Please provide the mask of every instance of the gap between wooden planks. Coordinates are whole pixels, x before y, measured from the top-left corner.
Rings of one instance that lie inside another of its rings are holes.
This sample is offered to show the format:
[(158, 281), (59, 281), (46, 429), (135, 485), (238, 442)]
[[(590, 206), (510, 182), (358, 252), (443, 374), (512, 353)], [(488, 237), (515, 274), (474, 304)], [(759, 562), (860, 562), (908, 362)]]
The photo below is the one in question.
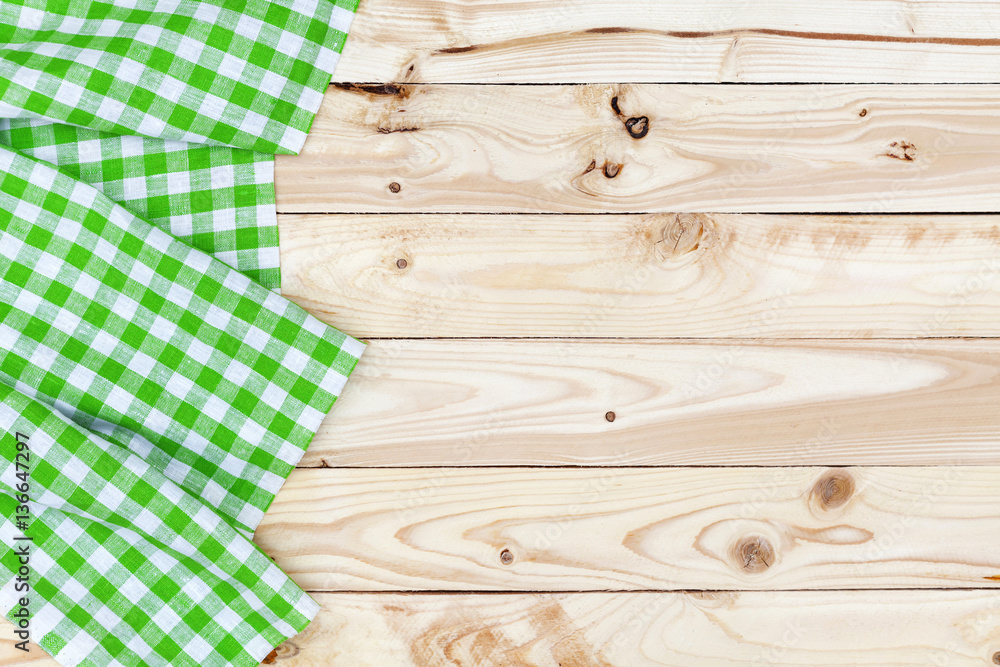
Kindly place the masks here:
[(361, 590), (544, 591), (703, 589), (740, 590), (948, 587), (1000, 587), (1000, 558), (994, 537), (1000, 533), (1000, 467), (945, 466), (922, 468), (561, 468), (295, 469), (256, 532), (254, 541), (302, 586), (311, 591)]
[[(323, 593), (314, 595), (323, 606), (315, 621), (301, 634), (279, 646), (274, 664), (283, 667), (398, 667), (516, 665), (579, 667), (634, 667), (638, 665), (728, 667), (735, 664), (788, 666), (829, 665), (982, 667), (1000, 648), (996, 631), (1000, 621), (1000, 598), (995, 591), (934, 590), (928, 591), (866, 591), (784, 592), (605, 593), (472, 595)], [(0, 618), (0, 667), (57, 667), (37, 645), (27, 657), (12, 648), (10, 623)]]
[(277, 206), (280, 212), (799, 212), (988, 212), (1000, 209), (1000, 114), (998, 85), (823, 86), (614, 84), (573, 86), (423, 85), (366, 85), (331, 86), (301, 155), (276, 157)]
[(490, 83), (648, 82), (681, 81), (892, 83), (901, 82), (1000, 82), (1000, 43), (994, 27), (1000, 22), (1000, 10), (993, 2), (889, 2), (858, 0), (735, 2), (724, 0), (680, 0), (671, 3), (640, 0), (600, 3), (579, 0), (509, 0), (489, 3), (451, 0), (402, 4), (393, 0), (364, 0), (334, 77), (339, 81), (374, 81)]

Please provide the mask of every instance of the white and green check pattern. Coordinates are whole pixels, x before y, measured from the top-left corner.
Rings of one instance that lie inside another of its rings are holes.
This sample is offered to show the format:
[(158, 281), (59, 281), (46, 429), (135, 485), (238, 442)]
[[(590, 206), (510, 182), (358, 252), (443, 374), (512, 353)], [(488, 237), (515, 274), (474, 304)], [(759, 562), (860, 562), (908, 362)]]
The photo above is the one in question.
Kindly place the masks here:
[(316, 320), (302, 309), (236, 271), (131, 214), (88, 185), (69, 178), (51, 166), (0, 146), (0, 209), (12, 212), (0, 227), (0, 380), (56, 406), (75, 421), (134, 451), (192, 493), (207, 500), (236, 527), (252, 532), (341, 390), (363, 349), (360, 343)]
[[(0, 608), (10, 619), (24, 593), (16, 589), (19, 537), (30, 538), (31, 637), (63, 665), (95, 667), (144, 665), (247, 666), (258, 664), (280, 641), (302, 630), (319, 610), (317, 604), (249, 540), (259, 522), (340, 393), (365, 345), (319, 321), (280, 295), (272, 155), (299, 152), (330, 79), (356, 8), (355, 0), (0, 0), (0, 452)], [(16, 455), (30, 452), (27, 481)]]
[[(257, 547), (225, 522), (207, 504), (183, 490), (139, 456), (76, 425), (51, 408), (0, 383), (0, 447), (13, 450), (17, 432), (29, 438), (31, 452), (32, 522), (27, 532), (14, 524), (17, 502), (10, 494), (0, 494), (0, 541), (10, 545), (26, 532), (31, 537), (32, 599), (31, 631), (45, 649), (63, 665), (170, 665), (200, 667), (256, 664), (285, 638), (302, 630), (318, 610), (318, 604), (298, 587)], [(9, 610), (22, 594), (12, 586), (18, 566), (10, 551), (0, 561), (0, 574), (6, 583), (0, 590), (0, 606)], [(10, 466), (0, 476), (0, 485), (13, 488), (19, 482)]]
[(102, 2), (95, 0), (0, 0), (0, 142), (68, 170), (73, 176), (97, 186), (118, 203), (276, 290), (280, 283), (277, 222), (274, 212), (273, 153), (299, 153), (345, 42), (358, 0), (158, 0)]
[(129, 211), (228, 264), (271, 289), (280, 288), (277, 217), (275, 212), (273, 155), (224, 146), (209, 146), (138, 136), (124, 136), (35, 119), (0, 119), (0, 143), (56, 166), (74, 178), (93, 185)]
[(113, 2), (93, 0), (33, 0), (0, 3), (0, 117), (45, 119), (122, 135), (137, 135), (197, 143), (233, 146), (265, 153), (297, 153), (302, 147), (332, 74), (356, 8), (352, 0), (120, 0)]

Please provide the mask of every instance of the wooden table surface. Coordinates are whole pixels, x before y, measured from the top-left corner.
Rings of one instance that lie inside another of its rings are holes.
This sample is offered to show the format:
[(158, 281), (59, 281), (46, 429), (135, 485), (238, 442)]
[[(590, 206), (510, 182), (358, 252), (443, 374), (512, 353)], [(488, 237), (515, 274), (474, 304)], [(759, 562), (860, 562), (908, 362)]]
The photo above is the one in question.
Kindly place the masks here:
[[(281, 667), (768, 665), (1000, 665), (1000, 214), (1000, 74), (1000, 3), (981, 0), (530, 0), (363, 0), (344, 55), (302, 156), (279, 158), (276, 170), (285, 294), (336, 327), (372, 342), (343, 396), (258, 529), (255, 541), (324, 605), (314, 625), (279, 648), (270, 662)], [(3, 644), (0, 665), (54, 666), (39, 650), (26, 661)]]

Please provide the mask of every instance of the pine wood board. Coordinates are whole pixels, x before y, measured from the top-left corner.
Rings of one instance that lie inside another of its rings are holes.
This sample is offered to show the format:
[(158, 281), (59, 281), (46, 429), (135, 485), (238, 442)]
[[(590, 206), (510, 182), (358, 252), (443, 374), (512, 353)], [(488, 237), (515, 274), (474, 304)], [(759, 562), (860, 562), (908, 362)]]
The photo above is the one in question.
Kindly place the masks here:
[[(344, 331), (376, 339), (311, 449), (258, 530), (257, 542), (324, 604), (316, 623), (278, 649), (274, 664), (363, 666), (924, 665), (1000, 665), (999, 463), (997, 452), (998, 288), (1000, 129), (997, 85), (683, 85), (697, 83), (1000, 83), (1000, 6), (988, 2), (855, 0), (749, 3), (703, 0), (597, 3), (574, 0), (424, 0), (410, 4), (365, 0), (305, 154), (277, 161), (285, 293)], [(55, 667), (38, 647), (26, 659), (12, 648), (10, 625), (0, 621), (0, 667)]]
[(578, 86), (426, 85), (406, 84), (362, 85), (331, 86), (301, 155), (276, 158), (277, 205), (280, 212), (873, 212), (988, 212), (1000, 209), (1000, 112), (997, 85), (828, 86), (611, 84)]
[(255, 542), (307, 590), (563, 591), (669, 589), (769, 590), (782, 589), (830, 589), (1000, 586), (1000, 558), (994, 536), (1000, 533), (1000, 468), (947, 466), (907, 468), (556, 468), (295, 469), (255, 533)]
[(361, 363), (299, 465), (305, 467), (701, 465), (1000, 465), (1000, 342), (994, 339), (893, 341), (659, 341), (566, 339), (562, 340), (378, 340), (371, 343)]
[[(615, 667), (730, 667), (734, 665), (832, 666), (853, 665), (915, 667), (938, 665), (978, 667), (989, 664), (1000, 645), (1000, 599), (995, 591), (876, 591), (782, 592), (670, 592), (551, 594), (449, 595), (378, 593), (315, 594), (323, 608), (307, 630), (279, 646), (271, 663), (277, 667)], [(9, 622), (0, 618), (0, 667), (57, 667), (37, 646), (27, 656), (11, 648)]]
[(676, 214), (622, 215), (279, 215), (284, 294), (334, 326), (360, 337), (547, 337), (850, 338), (990, 336), (1000, 335), (1000, 215), (883, 215), (875, 216)]
[(337, 81), (400, 81), (476, 83), (714, 82), (930, 82), (1000, 82), (1000, 43), (996, 33), (1000, 10), (991, 2), (906, 2), (841, 0), (757, 2), (633, 0), (611, 3), (558, 0), (482, 2), (474, 0), (445, 0), (399, 3), (392, 0), (364, 0), (335, 75)]

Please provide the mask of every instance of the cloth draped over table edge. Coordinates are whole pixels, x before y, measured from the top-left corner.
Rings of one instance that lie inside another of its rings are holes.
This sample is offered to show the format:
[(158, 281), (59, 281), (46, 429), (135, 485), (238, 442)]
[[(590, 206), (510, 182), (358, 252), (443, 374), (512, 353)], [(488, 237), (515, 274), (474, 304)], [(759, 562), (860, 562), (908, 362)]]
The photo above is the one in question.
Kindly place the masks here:
[[(160, 664), (257, 665), (277, 643), (303, 630), (319, 606), (250, 541), (254, 529), (316, 432), (363, 352), (364, 344), (329, 327), (277, 294), (277, 228), (274, 220), (273, 155), (261, 151), (298, 153), (322, 99), (322, 89), (304, 105), (303, 128), (267, 145), (244, 140), (242, 147), (188, 133), (135, 136), (119, 125), (94, 122), (85, 127), (68, 124), (75, 118), (30, 113), (8, 103), (10, 86), (0, 89), (0, 131), (0, 416), (0, 439), (6, 465), (0, 473), (0, 503), (3, 507), (0, 607), (11, 620), (21, 595), (16, 589), (18, 536), (32, 537), (33, 595), (46, 603), (32, 611), (32, 638), (64, 665)], [(334, 8), (340, 20), (318, 65), (327, 86), (357, 5), (351, 0), (287, 1), (261, 4)], [(31, 458), (30, 526), (19, 526), (17, 451), (23, 441)], [(221, 209), (199, 210), (194, 194), (230, 196)], [(249, 235), (232, 234), (220, 244), (218, 229), (228, 232), (250, 229)], [(109, 145), (121, 161), (107, 170)], [(0, 29), (11, 5), (0, 1)], [(214, 3), (182, 0), (180, 4), (203, 8)], [(177, 187), (177, 173), (187, 173), (187, 182)]]

